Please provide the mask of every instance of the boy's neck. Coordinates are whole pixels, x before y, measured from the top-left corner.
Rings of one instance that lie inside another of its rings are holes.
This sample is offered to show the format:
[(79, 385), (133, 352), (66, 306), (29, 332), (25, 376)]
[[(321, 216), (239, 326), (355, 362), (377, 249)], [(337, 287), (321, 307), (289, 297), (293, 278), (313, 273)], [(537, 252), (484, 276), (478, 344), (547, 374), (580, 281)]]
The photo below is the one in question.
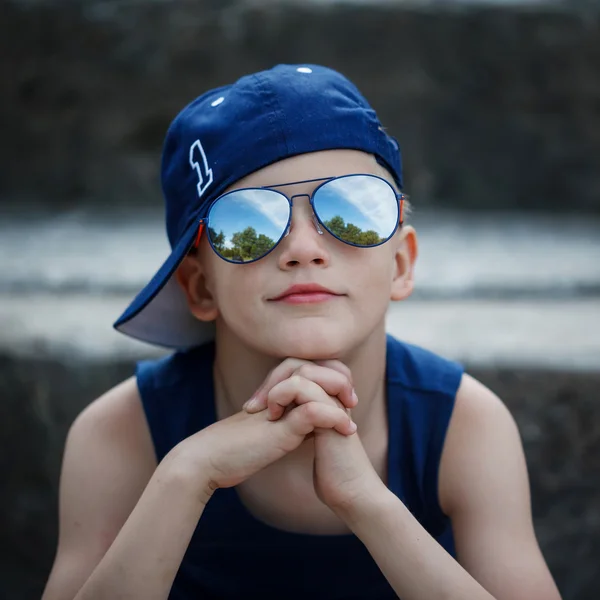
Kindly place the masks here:
[[(270, 371), (283, 361), (256, 352), (231, 336), (225, 335), (217, 337), (214, 371), (215, 399), (218, 419), (225, 418), (242, 410), (242, 406), (253, 394), (264, 381)], [(357, 424), (362, 437), (369, 433), (371, 423), (380, 417), (380, 411), (385, 409), (386, 334), (384, 323), (359, 345), (338, 359), (350, 368), (359, 402), (358, 406), (352, 410), (352, 417)]]

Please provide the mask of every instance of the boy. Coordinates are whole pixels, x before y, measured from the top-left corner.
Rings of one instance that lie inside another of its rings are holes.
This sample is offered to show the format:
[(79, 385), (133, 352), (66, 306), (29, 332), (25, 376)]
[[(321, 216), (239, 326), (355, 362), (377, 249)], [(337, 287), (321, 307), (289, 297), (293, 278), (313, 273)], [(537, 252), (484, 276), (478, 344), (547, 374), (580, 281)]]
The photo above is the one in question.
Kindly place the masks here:
[(339, 73), (316, 65), (279, 66), (202, 95), (180, 113), (167, 132), (161, 169), (171, 256), (114, 326), (125, 334), (178, 350), (162, 360), (140, 363), (136, 374), (91, 404), (74, 422), (67, 440), (60, 491), (60, 534), (57, 555), (43, 599), (307, 598), (555, 600), (560, 597), (539, 549), (532, 526), (526, 468), (517, 430), (502, 402), (453, 363), (385, 335), (385, 314), (389, 302), (410, 296), (417, 250), (415, 230), (403, 224), (404, 199), (399, 148), (355, 87)]

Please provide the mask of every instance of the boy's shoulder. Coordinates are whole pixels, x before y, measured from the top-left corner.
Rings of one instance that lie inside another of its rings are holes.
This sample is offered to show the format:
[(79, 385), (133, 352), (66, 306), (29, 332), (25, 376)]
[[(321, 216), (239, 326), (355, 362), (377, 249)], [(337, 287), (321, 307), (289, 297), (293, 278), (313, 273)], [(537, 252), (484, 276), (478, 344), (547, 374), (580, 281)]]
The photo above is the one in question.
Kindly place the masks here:
[(79, 431), (80, 438), (88, 438), (91, 434), (99, 440), (131, 439), (138, 436), (147, 439), (147, 429), (141, 404), (139, 391), (135, 377), (130, 377), (105, 392), (85, 407), (78, 415), (72, 424), (69, 433), (70, 437), (77, 436)]
[(387, 362), (386, 377), (389, 384), (394, 384), (416, 391), (436, 393), (448, 393), (455, 394), (459, 387), (464, 373), (464, 367), (459, 363), (441, 356), (432, 351), (416, 345), (402, 341), (388, 334), (387, 339)]
[(212, 364), (215, 354), (215, 344), (213, 340), (204, 344), (184, 350), (176, 350), (161, 357), (139, 360), (136, 365), (136, 377), (138, 384), (143, 389), (149, 385), (155, 388), (167, 388), (176, 386), (183, 383), (188, 383), (190, 375), (202, 379), (208, 375), (207, 370)]
[[(482, 423), (492, 424), (498, 419), (503, 420), (509, 425), (513, 420), (504, 402), (484, 384), (467, 373), (462, 365), (419, 346), (401, 341), (388, 335), (388, 358), (387, 362), (388, 382), (399, 386), (410, 392), (416, 392), (416, 396), (421, 400), (428, 397), (433, 398), (445, 397), (451, 402), (442, 404), (452, 406), (453, 421), (462, 423), (461, 427), (468, 429), (475, 425), (480, 428)], [(429, 403), (415, 402), (416, 406)], [(422, 406), (423, 410), (428, 410), (427, 406)]]

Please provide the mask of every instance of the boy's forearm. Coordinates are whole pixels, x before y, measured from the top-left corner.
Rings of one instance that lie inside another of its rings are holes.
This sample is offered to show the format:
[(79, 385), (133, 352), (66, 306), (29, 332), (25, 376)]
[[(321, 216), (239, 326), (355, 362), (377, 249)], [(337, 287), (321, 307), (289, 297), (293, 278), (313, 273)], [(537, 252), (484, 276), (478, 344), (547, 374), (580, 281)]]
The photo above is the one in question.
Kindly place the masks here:
[(495, 600), (441, 545), (431, 537), (400, 500), (393, 493), (386, 489), (382, 494), (359, 507), (349, 510), (341, 516), (364, 544), (394, 590), (404, 600), (430, 600), (434, 598), (443, 598), (449, 600)]
[(74, 600), (105, 600), (123, 599), (166, 600), (194, 530), (210, 497), (208, 483), (195, 471), (196, 466), (186, 460), (184, 456), (175, 449), (159, 465), (137, 504), (109, 549), (77, 595)]

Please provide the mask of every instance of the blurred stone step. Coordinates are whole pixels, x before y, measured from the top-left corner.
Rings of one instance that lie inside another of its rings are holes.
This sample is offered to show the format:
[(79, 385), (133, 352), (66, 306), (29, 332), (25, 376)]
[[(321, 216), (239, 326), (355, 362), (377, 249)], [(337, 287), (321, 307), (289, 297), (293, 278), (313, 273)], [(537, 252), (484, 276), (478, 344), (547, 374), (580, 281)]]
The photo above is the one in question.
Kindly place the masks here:
[[(600, 218), (571, 216), (525, 215), (512, 213), (484, 214), (438, 211), (417, 213), (409, 220), (416, 227), (419, 238), (419, 256), (415, 270), (417, 298), (554, 299), (600, 296)], [(162, 213), (152, 212), (95, 213), (91, 212), (45, 214), (0, 215), (0, 293), (38, 294), (42, 291), (64, 294), (77, 293), (134, 295), (144, 286), (168, 255), (169, 249), (165, 236)]]
[[(419, 234), (420, 254), (416, 269), (416, 293), (409, 301), (391, 306), (387, 326), (393, 334), (469, 364), (523, 366), (563, 369), (600, 370), (600, 219), (575, 217), (526, 216), (515, 214), (484, 215), (468, 213), (417, 212), (411, 220)], [(73, 212), (32, 217), (21, 214), (4, 215), (0, 220), (0, 349), (23, 356), (58, 355), (100, 359), (158, 354), (162, 351), (126, 338), (112, 330), (112, 324), (169, 253), (161, 215), (155, 212), (108, 214)]]
[[(421, 301), (413, 299), (405, 302), (390, 305), (387, 322), (387, 329), (398, 337), (474, 366), (483, 367), (540, 368), (562, 371), (600, 371), (600, 300), (588, 299), (553, 302), (517, 302), (465, 300)], [(23, 357), (62, 357), (93, 361), (112, 360), (161, 355), (163, 350), (130, 339), (113, 331), (112, 324), (129, 301), (129, 297), (118, 295), (97, 296), (86, 294), (61, 296), (46, 294), (30, 295), (0, 295), (0, 353)]]

